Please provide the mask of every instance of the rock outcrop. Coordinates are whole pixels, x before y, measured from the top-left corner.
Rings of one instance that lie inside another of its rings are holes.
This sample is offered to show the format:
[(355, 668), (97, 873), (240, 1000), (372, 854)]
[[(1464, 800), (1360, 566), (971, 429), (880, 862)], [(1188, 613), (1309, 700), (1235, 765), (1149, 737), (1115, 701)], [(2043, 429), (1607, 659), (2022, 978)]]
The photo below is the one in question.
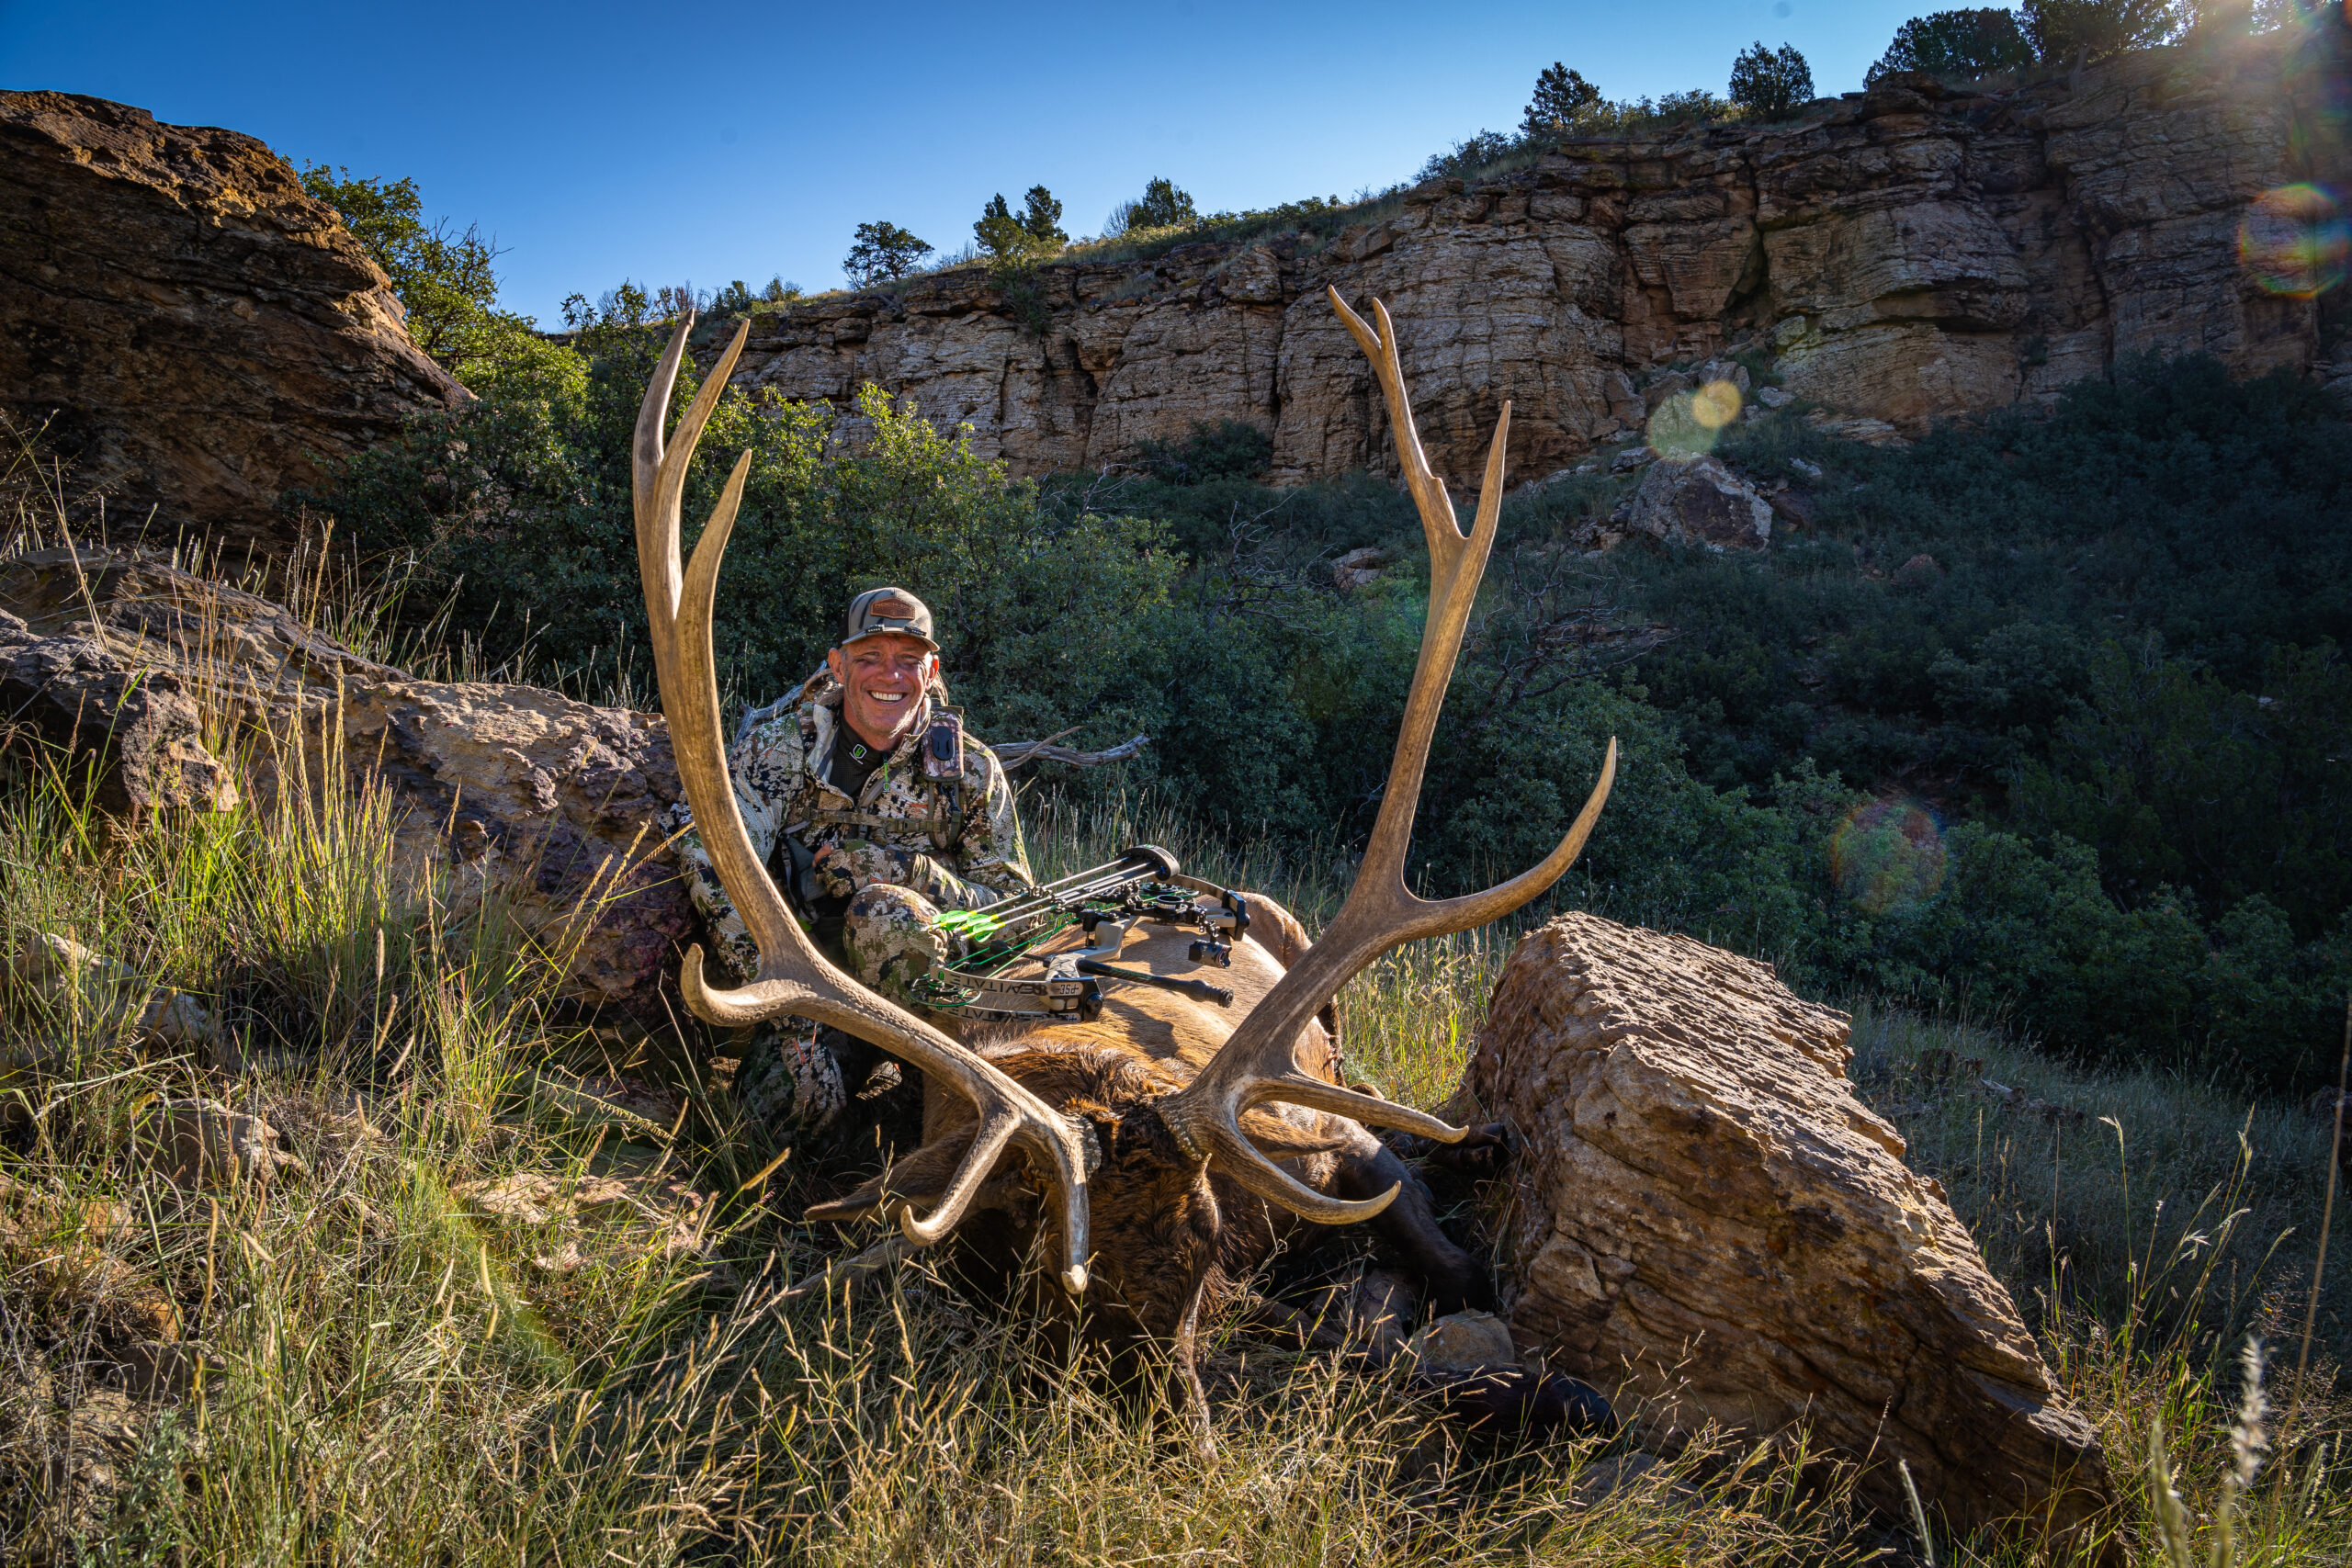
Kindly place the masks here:
[(971, 423), (976, 448), (1028, 475), (1120, 462), (1143, 440), (1182, 438), (1197, 420), (1242, 419), (1272, 434), (1277, 482), (1395, 465), (1369, 370), (1322, 298), (1326, 285), (1391, 306), (1420, 433), (1441, 474), (1473, 487), (1500, 402), (1513, 400), (1510, 472), (1528, 479), (1567, 468), (1615, 432), (1638, 425), (1703, 362), (1738, 345), (1772, 356), (1789, 391), (1870, 420), (1904, 423), (2035, 399), (2141, 353), (2211, 352), (2240, 374), (2314, 367), (2321, 349), (2315, 301), (2269, 290), (2239, 258), (2239, 223), (2264, 191), (2346, 171), (2324, 110), (2341, 29), (2148, 52), (2011, 94), (1949, 94), (1925, 78), (1894, 78), (1781, 124), (1582, 143), (1476, 185), (1433, 179), (1335, 237), (1182, 245), (1148, 263), (1048, 265), (1017, 304), (978, 269), (955, 270), (758, 318), (737, 384), (846, 407), (862, 381), (910, 396), (942, 424)]
[(384, 438), (415, 410), (452, 406), (468, 394), (412, 344), (390, 285), (332, 209), (306, 197), (293, 170), (259, 141), (228, 130), (161, 125), (149, 113), (100, 99), (51, 92), (0, 92), (0, 411), (30, 428), (46, 423), (52, 449), (74, 460), (82, 480), (105, 487), (116, 534), (169, 537), (185, 527), (274, 550), (288, 531), (277, 504), (285, 489), (318, 485), (325, 464)]
[(1763, 549), (1770, 544), (1773, 510), (1749, 482), (1736, 476), (1712, 456), (1687, 459), (1663, 457), (1649, 465), (1641, 481), (1611, 524), (1672, 544), (1726, 548)]
[[(114, 751), (116, 788), (146, 804), (200, 808), (234, 795), (184, 787), (188, 780), (229, 780), (229, 764), (203, 749), (202, 733), (300, 737), (300, 747), (254, 744), (237, 761), (243, 786), (263, 800), (311, 780), (385, 790), (396, 827), (396, 856), (415, 873), (438, 874), (457, 916), (492, 897), (569, 961), (568, 994), (583, 1003), (657, 1010), (662, 976), (693, 917), (656, 823), (681, 793), (660, 716), (588, 705), (536, 687), (427, 681), (358, 656), (264, 599), (153, 561), (56, 548), (0, 561), (0, 644), (15, 635), (19, 649), (0, 675), (40, 661), (65, 666), (76, 691), (152, 693), (187, 724), (171, 730), (172, 746)], [(63, 692), (46, 699), (52, 711), (73, 702)]]
[[(1146, 260), (1051, 263), (1012, 286), (972, 266), (761, 315), (735, 378), (743, 388), (849, 408), (865, 381), (906, 396), (1022, 475), (1105, 466), (1208, 420), (1241, 419), (1271, 434), (1275, 483), (1396, 466), (1369, 370), (1324, 301), (1324, 288), (1390, 303), (1421, 434), (1441, 474), (1473, 485), (1500, 402), (1512, 400), (1511, 473), (1525, 479), (1564, 470), (1714, 374), (1747, 380), (1727, 354), (1772, 359), (1787, 390), (1882, 431), (2040, 397), (2141, 353), (2211, 352), (2245, 375), (2285, 367), (2352, 386), (2346, 363), (2323, 364), (2317, 303), (2240, 255), (2239, 227), (2263, 193), (2352, 175), (2327, 96), (2342, 77), (2345, 28), (2332, 25), (2142, 54), (2014, 92), (1976, 96), (1900, 76), (1770, 127), (1725, 126), (1577, 143), (1478, 184), (1430, 180), (1337, 233), (1183, 244)], [(0, 412), (36, 425), (110, 494), (119, 534), (198, 529), (274, 551), (285, 543), (284, 491), (320, 483), (328, 462), (387, 437), (404, 417), (467, 396), (410, 342), (390, 285), (341, 223), (265, 145), (229, 130), (164, 126), (137, 108), (54, 92), (0, 93)]]
[(225, 809), (237, 796), (229, 771), (205, 745), (199, 711), (178, 674), (167, 670), (143, 671), (124, 664), (97, 637), (74, 635), (40, 636), (15, 615), (0, 610), (0, 714), (92, 767), (93, 801), (108, 812), (133, 813), (160, 808)]
[(1749, 1441), (1808, 1427), (1815, 1450), (1861, 1464), (1862, 1496), (1891, 1514), (1905, 1517), (1897, 1458), (1952, 1526), (2070, 1530), (2114, 1496), (2097, 1434), (2059, 1393), (2030, 1335), (1935, 1183), (1905, 1168), (1901, 1136), (1857, 1100), (1846, 1079), (1848, 1019), (1796, 998), (1763, 966), (1693, 942), (1570, 914), (1528, 936), (1507, 965), (1464, 1084), (1478, 1113), (1503, 1118), (1519, 1139), (1505, 1244), (1512, 1260), (1509, 1322), (1522, 1353), (1600, 1386), (1629, 1422), (1668, 1445), (1712, 1422)]

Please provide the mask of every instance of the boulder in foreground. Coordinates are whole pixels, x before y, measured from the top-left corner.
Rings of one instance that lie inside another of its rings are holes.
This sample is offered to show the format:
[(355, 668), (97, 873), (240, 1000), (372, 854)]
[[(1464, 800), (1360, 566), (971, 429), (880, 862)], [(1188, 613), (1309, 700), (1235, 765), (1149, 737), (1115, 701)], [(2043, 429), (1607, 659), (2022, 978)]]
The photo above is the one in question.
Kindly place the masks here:
[(1521, 1143), (1506, 1248), (1514, 1259), (1510, 1322), (1521, 1350), (1602, 1388), (1653, 1444), (1678, 1444), (1712, 1422), (1752, 1440), (1810, 1427), (1814, 1448), (1861, 1464), (1860, 1495), (1891, 1516), (1905, 1513), (1896, 1459), (1906, 1462), (1927, 1504), (1962, 1530), (1996, 1524), (2065, 1535), (2114, 1499), (2097, 1433), (2058, 1392), (2030, 1335), (1935, 1182), (1905, 1168), (1900, 1135), (1857, 1100), (1846, 1077), (1848, 1018), (1792, 996), (1765, 966), (1694, 942), (1577, 914), (1555, 919), (1524, 940), (1506, 968), (1464, 1082), (1484, 1113), (1511, 1123)]

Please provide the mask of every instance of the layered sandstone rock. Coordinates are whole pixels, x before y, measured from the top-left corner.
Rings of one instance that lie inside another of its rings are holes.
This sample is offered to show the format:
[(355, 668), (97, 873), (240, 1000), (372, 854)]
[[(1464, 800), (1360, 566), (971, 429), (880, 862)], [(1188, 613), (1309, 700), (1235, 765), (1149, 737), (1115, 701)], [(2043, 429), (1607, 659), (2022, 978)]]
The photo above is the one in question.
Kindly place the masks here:
[(1897, 1132), (1859, 1102), (1846, 1078), (1848, 1019), (1794, 998), (1764, 966), (1681, 938), (1570, 914), (1529, 935), (1509, 963), (1464, 1084), (1478, 1112), (1509, 1122), (1519, 1140), (1506, 1245), (1512, 1261), (1510, 1324), (1522, 1351), (1600, 1386), (1653, 1442), (1672, 1443), (1713, 1422), (1750, 1441), (1809, 1427), (1815, 1450), (1863, 1464), (1861, 1495), (1890, 1514), (1905, 1517), (1896, 1459), (1905, 1461), (1928, 1503), (1962, 1529), (2006, 1520), (2064, 1532), (2113, 1498), (2097, 1435), (2057, 1391), (2030, 1336), (1934, 1181), (1906, 1170)]
[[(1476, 186), (1431, 180), (1339, 234), (1182, 245), (1144, 263), (1048, 265), (1013, 299), (975, 267), (761, 316), (737, 376), (743, 387), (848, 407), (864, 381), (902, 393), (1022, 474), (1104, 466), (1204, 421), (1244, 419), (1272, 434), (1275, 481), (1395, 467), (1369, 371), (1322, 299), (1325, 286), (1390, 303), (1421, 434), (1441, 473), (1473, 484), (1499, 403), (1512, 400), (1511, 472), (1531, 478), (1570, 467), (1610, 435), (1635, 427), (1731, 347), (1774, 358), (1789, 389), (1856, 418), (1904, 423), (2034, 398), (2140, 353), (2212, 352), (2241, 373), (2318, 366), (2316, 303), (2267, 291), (2239, 263), (2237, 225), (2264, 190), (2352, 174), (2324, 99), (2342, 69), (2341, 28), (2296, 28), (2228, 46), (2154, 51), (2004, 96), (1951, 95), (1924, 79), (1893, 79), (1783, 124), (1584, 142)], [(265, 145), (232, 131), (162, 125), (139, 109), (58, 93), (0, 93), (0, 412), (49, 429), (55, 447), (111, 491), (117, 522), (165, 535), (190, 526), (276, 550), (285, 542), (282, 492), (321, 483), (328, 462), (385, 438), (406, 416), (466, 396), (410, 343), (390, 286), (338, 220)]]
[[(459, 919), (492, 898), (568, 963), (567, 993), (583, 1003), (657, 1010), (662, 976), (693, 916), (656, 823), (681, 793), (661, 717), (579, 703), (537, 687), (424, 681), (358, 656), (263, 599), (155, 562), (56, 548), (0, 561), (0, 645), (17, 638), (17, 658), (0, 646), (0, 693), (19, 669), (48, 669), (68, 683), (41, 695), (42, 712), (64, 712), (79, 694), (132, 694), (117, 707), (152, 744), (115, 748), (114, 788), (135, 804), (202, 808), (235, 798), (232, 772), (266, 805), (281, 791), (320, 780), (388, 795), (400, 861), (414, 874), (438, 876), (449, 911)], [(203, 735), (299, 738), (299, 746), (254, 741), (231, 763), (204, 750)], [(88, 740), (79, 730), (52, 739)]]
[(76, 461), (82, 479), (107, 487), (116, 532), (166, 537), (187, 526), (275, 549), (287, 531), (277, 504), (285, 489), (320, 484), (326, 463), (384, 438), (412, 412), (458, 403), (466, 393), (411, 343), (388, 281), (330, 209), (305, 197), (293, 169), (258, 141), (228, 130), (164, 125), (143, 111), (90, 97), (47, 92), (0, 92), (0, 410), (29, 428), (46, 423), (52, 449)]
[(2342, 175), (2343, 148), (2324, 113), (2339, 28), (2142, 55), (2009, 95), (1952, 95), (1918, 77), (1817, 105), (1794, 124), (1581, 143), (1475, 186), (1437, 179), (1325, 244), (1307, 237), (1180, 247), (1146, 265), (1056, 264), (1037, 276), (1044, 330), (1035, 332), (980, 270), (948, 272), (760, 319), (736, 377), (741, 386), (845, 405), (862, 381), (910, 395), (944, 425), (969, 422), (977, 448), (1027, 474), (1116, 463), (1147, 438), (1182, 438), (1197, 420), (1245, 419), (1272, 434), (1277, 480), (1395, 467), (1369, 370), (1322, 298), (1326, 285), (1391, 306), (1420, 433), (1437, 468), (1456, 484), (1474, 484), (1499, 403), (1512, 400), (1511, 472), (1527, 478), (1560, 470), (1691, 382), (1677, 376), (1737, 344), (1774, 356), (1790, 390), (1857, 416), (1905, 423), (2040, 397), (2139, 353), (2211, 352), (2242, 374), (2313, 366), (2320, 346), (2315, 302), (2268, 292), (2239, 265), (2237, 228), (2254, 197), (2287, 183)]

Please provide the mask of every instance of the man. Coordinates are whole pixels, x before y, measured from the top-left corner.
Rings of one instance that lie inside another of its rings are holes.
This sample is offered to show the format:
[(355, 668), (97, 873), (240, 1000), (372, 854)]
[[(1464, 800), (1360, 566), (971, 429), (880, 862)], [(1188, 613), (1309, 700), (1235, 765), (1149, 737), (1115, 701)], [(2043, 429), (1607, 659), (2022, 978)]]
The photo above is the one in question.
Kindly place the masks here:
[[(729, 755), (734, 788), (751, 841), (825, 949), (865, 986), (908, 1008), (919, 1007), (909, 984), (945, 954), (934, 924), (941, 910), (979, 908), (1032, 884), (1012, 789), (999, 760), (946, 710), (931, 610), (909, 592), (888, 585), (859, 594), (850, 605), (841, 643), (828, 652), (825, 669), (774, 705), (748, 716)], [(838, 1033), (794, 1021), (789, 1032), (763, 1027), (738, 1068), (736, 1100), (755, 1120), (814, 1130), (832, 1121), (871, 1069), (886, 1068), (874, 1051)], [(689, 831), (680, 851), (693, 875), (690, 892), (721, 960), (741, 981), (756, 969), (758, 952), (698, 841)], [(682, 804), (673, 827), (691, 823)]]

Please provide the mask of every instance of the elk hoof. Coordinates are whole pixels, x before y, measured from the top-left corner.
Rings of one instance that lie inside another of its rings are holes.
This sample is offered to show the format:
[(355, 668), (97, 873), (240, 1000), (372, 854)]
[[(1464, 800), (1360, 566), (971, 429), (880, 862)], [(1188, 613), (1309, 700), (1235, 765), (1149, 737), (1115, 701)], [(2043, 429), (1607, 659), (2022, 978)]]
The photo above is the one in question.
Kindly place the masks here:
[(1510, 1155), (1506, 1129), (1503, 1123), (1495, 1122), (1471, 1128), (1464, 1138), (1452, 1145), (1433, 1145), (1425, 1157), (1429, 1163), (1443, 1169), (1474, 1178), (1485, 1178), (1498, 1175)]
[(1475, 1429), (1491, 1433), (1611, 1435), (1619, 1427), (1609, 1400), (1589, 1384), (1558, 1372), (1533, 1373), (1519, 1368), (1501, 1368), (1450, 1377), (1415, 1377), (1414, 1387), (1435, 1395), (1447, 1416)]

